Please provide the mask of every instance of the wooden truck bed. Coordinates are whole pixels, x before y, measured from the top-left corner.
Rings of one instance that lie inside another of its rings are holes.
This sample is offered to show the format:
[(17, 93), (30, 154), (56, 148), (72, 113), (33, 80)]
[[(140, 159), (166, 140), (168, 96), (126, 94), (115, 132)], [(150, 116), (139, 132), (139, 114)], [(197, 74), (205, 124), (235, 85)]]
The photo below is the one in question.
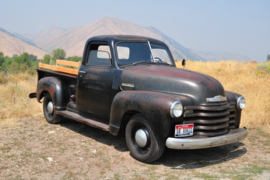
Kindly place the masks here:
[[(67, 74), (78, 75), (78, 70), (81, 64), (81, 62), (77, 62), (62, 60), (57, 60), (56, 62), (56, 66), (52, 65), (44, 64), (40, 62), (39, 64), (39, 68), (42, 69), (47, 69), (52, 70), (58, 72), (66, 73)], [(75, 67), (78, 69), (67, 68), (69, 67), (64, 67), (63, 66), (68, 66)], [(59, 66), (60, 64), (61, 66)]]

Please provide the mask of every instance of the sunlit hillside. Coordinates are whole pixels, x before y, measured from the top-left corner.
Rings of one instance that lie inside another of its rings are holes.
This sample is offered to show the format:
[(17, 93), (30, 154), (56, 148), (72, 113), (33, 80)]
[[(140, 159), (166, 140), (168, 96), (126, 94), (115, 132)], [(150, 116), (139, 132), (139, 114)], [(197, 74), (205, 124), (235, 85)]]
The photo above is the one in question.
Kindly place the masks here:
[(18, 55), (24, 53), (22, 52), (27, 52), (30, 54), (36, 55), (40, 60), (47, 52), (37, 47), (22, 40), (5, 31), (1, 30), (1, 27), (0, 29), (0, 52), (3, 52), (5, 56), (7, 56), (11, 57), (15, 54), (17, 54)]
[[(196, 62), (188, 61), (185, 68), (187, 69), (207, 74), (216, 78), (221, 82), (226, 90), (235, 92), (243, 95), (246, 99), (247, 105), (242, 114), (242, 121), (241, 126), (245, 126), (249, 128), (264, 126), (269, 130), (270, 118), (270, 74), (257, 72), (257, 68), (259, 64), (250, 62), (242, 63), (232, 61), (210, 62)], [(0, 75), (0, 124), (12, 124), (14, 120), (26, 117), (42, 116), (42, 104), (38, 103), (35, 99), (29, 99), (28, 94), (36, 91), (36, 81), (37, 77), (26, 74), (9, 75), (9, 76)], [(177, 64), (179, 68), (182, 68), (180, 61)]]

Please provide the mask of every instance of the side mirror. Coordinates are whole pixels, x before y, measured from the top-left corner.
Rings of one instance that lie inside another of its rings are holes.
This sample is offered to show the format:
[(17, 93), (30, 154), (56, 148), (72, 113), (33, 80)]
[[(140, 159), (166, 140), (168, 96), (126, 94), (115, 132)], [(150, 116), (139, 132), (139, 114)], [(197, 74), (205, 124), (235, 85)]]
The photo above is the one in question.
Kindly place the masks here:
[(185, 58), (184, 60), (183, 58), (182, 63), (183, 68), (185, 68), (186, 62)]

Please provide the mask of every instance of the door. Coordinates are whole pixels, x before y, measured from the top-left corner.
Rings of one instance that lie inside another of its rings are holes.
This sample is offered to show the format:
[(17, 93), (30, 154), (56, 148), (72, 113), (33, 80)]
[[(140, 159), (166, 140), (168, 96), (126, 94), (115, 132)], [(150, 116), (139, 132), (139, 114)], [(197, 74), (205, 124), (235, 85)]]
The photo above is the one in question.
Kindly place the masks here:
[(112, 87), (112, 82), (115, 69), (112, 65), (111, 52), (108, 44), (93, 43), (88, 47), (89, 51), (87, 54), (87, 59), (83, 63), (80, 68), (78, 76), (77, 88), (76, 95), (76, 103), (79, 111), (82, 112), (97, 116), (102, 117), (108, 120), (110, 115), (110, 103)]

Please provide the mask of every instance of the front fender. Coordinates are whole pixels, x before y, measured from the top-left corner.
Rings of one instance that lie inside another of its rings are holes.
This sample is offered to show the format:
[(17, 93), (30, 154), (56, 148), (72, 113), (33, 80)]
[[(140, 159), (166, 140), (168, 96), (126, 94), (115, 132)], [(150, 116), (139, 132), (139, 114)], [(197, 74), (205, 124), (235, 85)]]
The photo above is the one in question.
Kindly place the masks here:
[(37, 88), (37, 99), (39, 103), (40, 101), (44, 95), (45, 90), (46, 92), (50, 93), (51, 96), (54, 102), (54, 108), (57, 110), (65, 110), (66, 108), (66, 106), (69, 101), (69, 93), (67, 87), (67, 86), (64, 82), (57, 78), (53, 77), (44, 77), (38, 81)]
[(110, 134), (117, 135), (123, 122), (123, 118), (126, 112), (136, 111), (143, 114), (147, 118), (154, 129), (153, 130), (158, 137), (161, 142), (165, 144), (166, 140), (171, 132), (171, 126), (174, 121), (170, 115), (170, 108), (174, 101), (180, 101), (185, 104), (188, 103), (184, 100), (183, 102), (184, 97), (168, 94), (155, 92), (143, 91), (122, 91), (117, 94), (113, 100), (111, 108), (110, 121)]

